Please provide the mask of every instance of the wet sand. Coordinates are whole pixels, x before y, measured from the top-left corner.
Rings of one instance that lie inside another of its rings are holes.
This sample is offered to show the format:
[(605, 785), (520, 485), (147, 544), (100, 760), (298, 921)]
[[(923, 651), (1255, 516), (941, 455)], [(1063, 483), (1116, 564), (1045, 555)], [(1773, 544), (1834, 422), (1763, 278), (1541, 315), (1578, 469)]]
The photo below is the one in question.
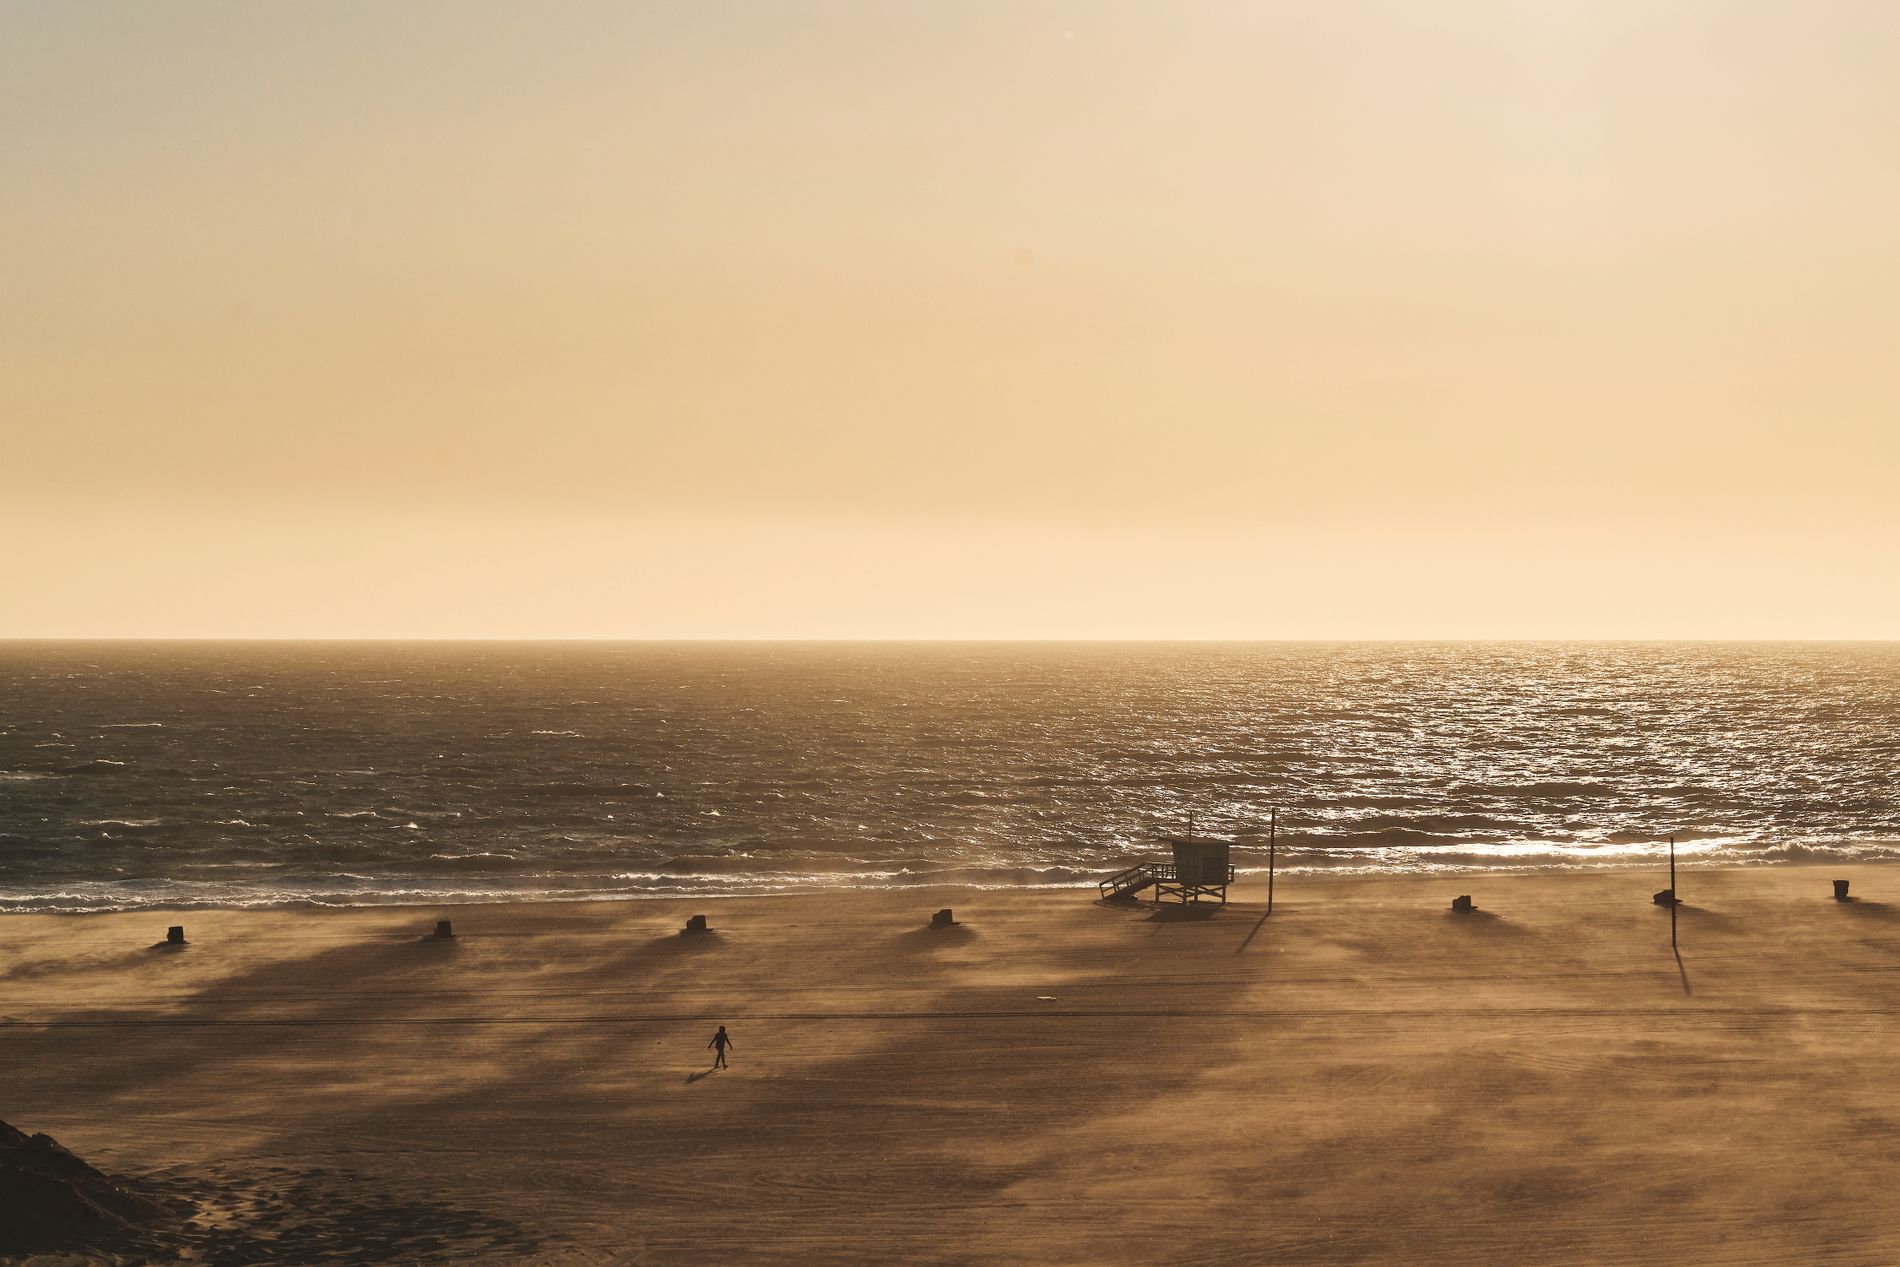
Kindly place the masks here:
[[(1288, 878), (1263, 921), (1264, 885), (1250, 881), (1211, 919), (1093, 902), (1085, 892), (915, 891), (749, 899), (308, 912), (208, 911), (0, 920), (0, 1119), (50, 1133), (101, 1168), (154, 1179), (207, 1205), (176, 1247), (228, 1261), (656, 1263), (716, 1262), (1870, 1264), (1900, 1262), (1900, 992), (1900, 869), (1684, 870), (1679, 961), (1653, 872), (1417, 879)], [(706, 1074), (716, 1024), (732, 1030), (731, 1070)], [(151, 949), (174, 921), (189, 929), (184, 950)], [(439, 913), (455, 919), (453, 942), (421, 941)], [(1849, 876), (1862, 900), (1837, 905), (1827, 881)], [(675, 931), (696, 910), (715, 930), (696, 938)], [(941, 905), (956, 907), (960, 928), (924, 927)], [(1478, 915), (1447, 912), (1460, 892), (1476, 896)]]

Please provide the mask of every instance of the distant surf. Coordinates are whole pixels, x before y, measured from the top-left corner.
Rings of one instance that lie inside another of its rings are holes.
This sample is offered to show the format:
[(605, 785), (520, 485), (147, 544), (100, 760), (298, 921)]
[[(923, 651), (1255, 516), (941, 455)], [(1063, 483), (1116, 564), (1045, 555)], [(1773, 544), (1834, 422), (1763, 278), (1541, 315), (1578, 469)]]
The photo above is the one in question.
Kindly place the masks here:
[(1263, 865), (1268, 811), (1277, 810), (1279, 863), (1290, 870), (1393, 872), (1653, 866), (1672, 833), (1684, 859), (1762, 864), (1900, 859), (1900, 648), (1893, 644), (1291, 644), (387, 645), (0, 644), (0, 911), (127, 909), (161, 905), (374, 904), (768, 893), (837, 886), (1080, 885), (1149, 851), (1152, 834), (1186, 825), (1239, 838), (1242, 873)]

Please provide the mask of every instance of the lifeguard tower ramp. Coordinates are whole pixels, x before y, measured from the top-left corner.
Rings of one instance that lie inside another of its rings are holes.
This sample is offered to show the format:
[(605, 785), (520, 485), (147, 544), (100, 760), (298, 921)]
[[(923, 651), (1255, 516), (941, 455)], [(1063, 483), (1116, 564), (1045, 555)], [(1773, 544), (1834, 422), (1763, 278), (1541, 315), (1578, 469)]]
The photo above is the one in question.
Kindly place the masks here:
[(1170, 846), (1172, 862), (1142, 862), (1098, 883), (1102, 898), (1133, 897), (1152, 887), (1155, 900), (1197, 903), (1208, 899), (1225, 905), (1228, 885), (1234, 881), (1235, 869), (1230, 860), (1231, 841), (1201, 836), (1164, 835), (1158, 839)]

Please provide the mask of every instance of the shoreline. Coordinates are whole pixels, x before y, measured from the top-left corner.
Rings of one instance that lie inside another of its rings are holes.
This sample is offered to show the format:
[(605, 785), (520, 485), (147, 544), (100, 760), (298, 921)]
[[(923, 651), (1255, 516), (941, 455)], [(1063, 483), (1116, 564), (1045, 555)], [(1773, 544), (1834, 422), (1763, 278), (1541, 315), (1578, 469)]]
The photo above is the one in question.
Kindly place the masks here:
[[(513, 895), (482, 892), (446, 895), (430, 900), (413, 900), (406, 894), (394, 901), (332, 900), (308, 897), (243, 901), (160, 901), (145, 905), (66, 910), (54, 908), (0, 909), (0, 921), (41, 917), (76, 918), (163, 913), (222, 911), (283, 912), (418, 911), (442, 908), (685, 902), (727, 902), (737, 900), (809, 898), (854, 894), (898, 896), (928, 892), (1085, 894), (1097, 887), (1094, 878), (1037, 883), (922, 882), (911, 884), (818, 884), (751, 891), (585, 891), (570, 895), (542, 890)], [(1646, 860), (1563, 865), (1438, 865), (1427, 863), (1411, 868), (1373, 868), (1280, 866), (1276, 872), (1282, 883), (1377, 881), (1393, 879), (1452, 882), (1487, 877), (1607, 878), (1645, 873), (1666, 873), (1667, 861)], [(1840, 868), (1884, 868), (1900, 865), (1900, 857), (1812, 858), (1778, 858), (1753, 861), (1679, 853), (1678, 872), (1767, 871)], [(1236, 864), (1236, 886), (1265, 886), (1268, 868)], [(1866, 844), (1900, 850), (1900, 842), (1877, 841)], [(1098, 874), (1104, 878), (1117, 868), (1107, 863)]]

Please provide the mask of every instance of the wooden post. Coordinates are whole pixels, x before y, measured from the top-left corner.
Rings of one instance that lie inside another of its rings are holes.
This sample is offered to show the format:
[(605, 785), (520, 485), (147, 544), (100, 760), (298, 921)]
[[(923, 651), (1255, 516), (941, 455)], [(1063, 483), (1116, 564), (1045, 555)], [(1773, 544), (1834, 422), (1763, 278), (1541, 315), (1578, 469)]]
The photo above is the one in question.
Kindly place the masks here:
[(183, 926), (170, 926), (167, 931), (166, 943), (170, 945), (186, 945), (185, 931)]
[(1276, 851), (1277, 807), (1271, 807), (1270, 812), (1269, 851), (1269, 885), (1266, 914), (1270, 915), (1273, 909)]
[(1670, 903), (1671, 919), (1672, 950), (1677, 949), (1677, 911), (1680, 901), (1676, 888), (1675, 845), (1675, 837), (1673, 833), (1669, 839), (1670, 881), (1670, 890), (1672, 898)]
[(437, 939), (448, 939), (454, 937), (452, 921), (444, 919), (437, 921), (434, 932), (432, 936)]

